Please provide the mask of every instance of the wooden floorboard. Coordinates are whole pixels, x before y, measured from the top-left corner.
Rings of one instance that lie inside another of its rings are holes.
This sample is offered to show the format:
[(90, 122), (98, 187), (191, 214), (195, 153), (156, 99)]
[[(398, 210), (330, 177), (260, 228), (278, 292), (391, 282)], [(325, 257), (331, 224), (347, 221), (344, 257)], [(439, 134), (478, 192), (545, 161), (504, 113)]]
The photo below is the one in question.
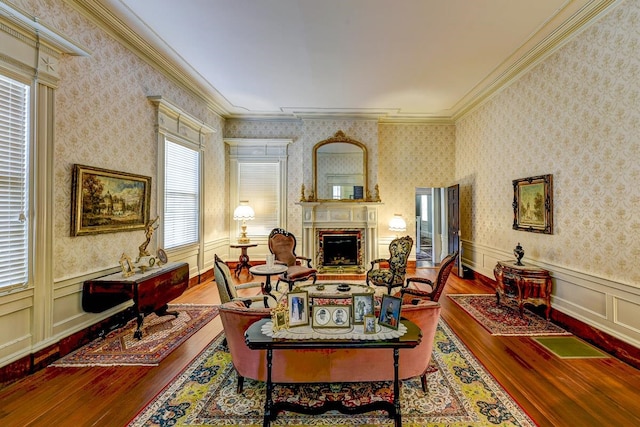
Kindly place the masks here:
[[(476, 280), (466, 280), (451, 275), (445, 292), (440, 301), (443, 307), (442, 316), (456, 334), (507, 391), (540, 426), (640, 426), (640, 371), (614, 358), (600, 359), (560, 359), (545, 350), (529, 337), (509, 337), (493, 336), (447, 297), (447, 293), (494, 293), (491, 287)], [(47, 368), (0, 390), (0, 426), (124, 426), (204, 349), (223, 330), (218, 317), (197, 332), (156, 367)], [(218, 304), (219, 300), (215, 284), (205, 283), (191, 288), (174, 302), (180, 303)], [(418, 269), (407, 272), (411, 275), (434, 278), (436, 269)]]

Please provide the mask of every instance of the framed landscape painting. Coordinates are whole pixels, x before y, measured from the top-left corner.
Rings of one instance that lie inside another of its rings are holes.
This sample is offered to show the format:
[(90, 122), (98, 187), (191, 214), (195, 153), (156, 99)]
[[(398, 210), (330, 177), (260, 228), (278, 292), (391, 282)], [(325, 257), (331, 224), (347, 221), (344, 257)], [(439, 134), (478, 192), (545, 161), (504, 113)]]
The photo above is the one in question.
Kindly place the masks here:
[(149, 217), (150, 205), (151, 177), (75, 164), (73, 168), (72, 187), (71, 235), (74, 236), (125, 231), (144, 230)]
[(513, 229), (548, 234), (553, 234), (553, 223), (552, 216), (553, 208), (552, 185), (552, 175), (549, 174), (513, 180), (513, 187), (514, 191), (513, 206), (514, 212)]

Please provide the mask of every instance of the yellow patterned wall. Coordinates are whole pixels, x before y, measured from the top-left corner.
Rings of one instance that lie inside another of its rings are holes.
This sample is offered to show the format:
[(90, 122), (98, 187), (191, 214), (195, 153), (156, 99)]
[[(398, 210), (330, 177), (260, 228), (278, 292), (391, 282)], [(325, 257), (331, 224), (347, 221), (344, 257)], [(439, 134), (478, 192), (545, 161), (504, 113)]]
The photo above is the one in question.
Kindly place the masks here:
[[(473, 243), (508, 252), (520, 241), (525, 250), (527, 258), (640, 288), (640, 271), (637, 267), (640, 253), (640, 119), (640, 2), (626, 1), (485, 104), (458, 122), (456, 141), (456, 177), (464, 188), (462, 233)], [(512, 230), (512, 180), (540, 174), (554, 174), (554, 235), (544, 235)]]

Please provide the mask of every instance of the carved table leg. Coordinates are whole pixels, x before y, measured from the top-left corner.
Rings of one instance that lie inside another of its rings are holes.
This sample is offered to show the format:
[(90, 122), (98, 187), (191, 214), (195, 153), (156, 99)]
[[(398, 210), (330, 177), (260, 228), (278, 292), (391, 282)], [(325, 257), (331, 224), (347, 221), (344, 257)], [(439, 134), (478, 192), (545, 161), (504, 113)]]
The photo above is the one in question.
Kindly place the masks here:
[(263, 427), (269, 427), (272, 416), (271, 412), (273, 404), (272, 397), (273, 386), (272, 379), (272, 349), (268, 347), (267, 352), (267, 379), (266, 390), (265, 409), (263, 423)]
[(400, 398), (399, 381), (399, 349), (395, 347), (393, 351), (394, 353), (394, 402), (395, 412), (394, 423), (395, 427), (402, 427), (401, 416)]

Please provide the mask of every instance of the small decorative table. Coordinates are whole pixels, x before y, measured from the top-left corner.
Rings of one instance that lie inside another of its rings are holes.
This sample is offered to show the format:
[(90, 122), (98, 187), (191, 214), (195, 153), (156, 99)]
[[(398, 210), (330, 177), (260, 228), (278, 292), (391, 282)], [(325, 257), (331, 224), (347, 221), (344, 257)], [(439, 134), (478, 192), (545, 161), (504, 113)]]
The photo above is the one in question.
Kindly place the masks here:
[(240, 243), (236, 244), (231, 244), (230, 247), (233, 248), (240, 248), (241, 252), (238, 263), (235, 269), (235, 276), (239, 277), (242, 269), (246, 268), (250, 276), (251, 275), (250, 268), (252, 267), (249, 261), (249, 257), (247, 251), (248, 248), (252, 247), (256, 247), (259, 245), (254, 243), (249, 243), (243, 244)]
[[(263, 427), (269, 427), (271, 422), (275, 420), (279, 411), (284, 410), (314, 415), (331, 410), (336, 410), (345, 414), (354, 414), (380, 410), (387, 411), (394, 420), (395, 427), (402, 426), (401, 417), (399, 381), (399, 349), (415, 347), (420, 343), (422, 336), (420, 328), (412, 322), (405, 319), (401, 321), (408, 331), (398, 338), (375, 340), (355, 340), (334, 338), (329, 340), (325, 339), (280, 339), (271, 337), (262, 332), (263, 327), (271, 319), (263, 319), (252, 324), (245, 333), (246, 344), (250, 349), (266, 350), (267, 377), (265, 407), (263, 423)], [(273, 390), (274, 386), (271, 375), (272, 369), (273, 351), (283, 349), (373, 349), (376, 348), (387, 348), (393, 352), (394, 375), (393, 388), (394, 394), (392, 403), (388, 401), (378, 401), (364, 404), (354, 407), (345, 407), (341, 401), (328, 401), (320, 408), (312, 408), (287, 402), (273, 402)]]
[(281, 264), (274, 264), (273, 266), (269, 266), (265, 264), (254, 266), (249, 269), (250, 273), (254, 275), (261, 276), (265, 276), (265, 282), (261, 283), (262, 293), (270, 296), (277, 300), (271, 293), (272, 290), (270, 278), (271, 275), (276, 275), (284, 273), (289, 268), (285, 265)]
[(494, 269), (494, 274), (497, 282), (496, 293), (497, 303), (500, 304), (500, 300), (502, 296), (515, 298), (518, 303), (521, 317), (523, 315), (524, 303), (530, 303), (536, 306), (542, 305), (546, 305), (546, 319), (549, 320), (551, 307), (550, 300), (552, 289), (552, 284), (551, 277), (548, 271), (539, 267), (524, 265), (519, 265), (514, 261), (499, 261)]

